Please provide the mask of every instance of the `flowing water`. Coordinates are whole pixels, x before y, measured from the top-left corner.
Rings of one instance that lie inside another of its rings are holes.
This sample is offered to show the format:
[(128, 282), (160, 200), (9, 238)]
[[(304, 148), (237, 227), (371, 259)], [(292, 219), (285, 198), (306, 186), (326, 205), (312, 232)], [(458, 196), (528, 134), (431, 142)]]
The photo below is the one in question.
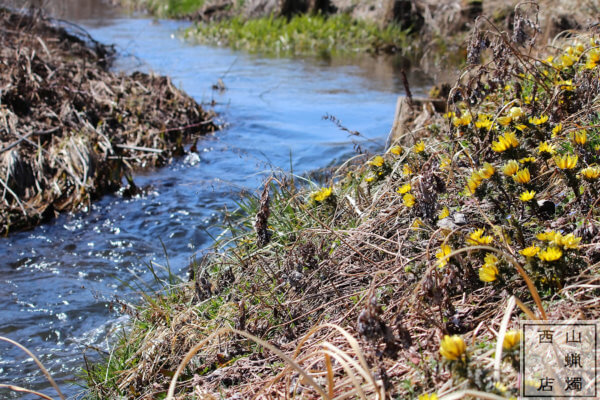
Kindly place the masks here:
[[(402, 83), (395, 62), (378, 60), (366, 55), (349, 59), (308, 59), (268, 58), (227, 49), (193, 45), (181, 40), (176, 32), (187, 23), (124, 16), (112, 11), (98, 0), (64, 2), (52, 11), (81, 25), (96, 39), (105, 43), (115, 43), (120, 55), (114, 69), (126, 71), (142, 70), (171, 75), (174, 83), (201, 102), (215, 102), (220, 118), (228, 123), (227, 128), (198, 142), (200, 157), (177, 160), (167, 167), (135, 174), (136, 184), (151, 187), (146, 195), (129, 200), (112, 194), (95, 203), (88, 212), (61, 216), (47, 225), (0, 239), (0, 335), (19, 341), (38, 356), (67, 395), (75, 398), (81, 391), (79, 374), (83, 364), (83, 352), (94, 358), (93, 348), (107, 349), (125, 318), (111, 310), (111, 301), (117, 298), (138, 300), (131, 282), (151, 282), (146, 264), (151, 261), (164, 265), (167, 261), (162, 245), (166, 248), (169, 264), (183, 277), (186, 266), (197, 251), (212, 244), (206, 229), (218, 221), (224, 207), (231, 208), (243, 189), (254, 193), (271, 169), (275, 168), (302, 173), (340, 162), (354, 153), (354, 138), (321, 118), (326, 114), (334, 115), (346, 126), (372, 140), (361, 145), (373, 151), (381, 149), (391, 126), (397, 96), (402, 92)], [(18, 349), (0, 342), (0, 383), (29, 387), (54, 395), (46, 380), (30, 359)], [(426, 82), (425, 77), (413, 72), (408, 78), (422, 88)], [(221, 77), (227, 89), (221, 93), (210, 88)], [(0, 398), (20, 398), (0, 389)]]

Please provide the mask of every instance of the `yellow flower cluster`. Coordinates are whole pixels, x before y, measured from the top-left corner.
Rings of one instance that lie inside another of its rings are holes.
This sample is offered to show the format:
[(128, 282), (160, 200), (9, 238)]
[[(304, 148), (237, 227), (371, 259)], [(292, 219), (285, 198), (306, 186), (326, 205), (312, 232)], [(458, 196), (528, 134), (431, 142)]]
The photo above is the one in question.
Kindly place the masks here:
[(324, 201), (332, 195), (332, 188), (330, 187), (324, 187), (315, 192), (311, 193), (310, 198), (314, 201), (318, 202), (322, 202)]
[(499, 272), (497, 267), (498, 259), (493, 253), (487, 253), (484, 260), (484, 264), (479, 270), (479, 277), (481, 281), (486, 282), (492, 282), (496, 280), (498, 276)]
[(411, 189), (412, 188), (410, 183), (406, 183), (408, 184), (405, 184), (399, 188), (397, 189), (397, 193), (402, 194), (408, 193)]
[(425, 394), (419, 395), (418, 400), (438, 400), (438, 397), (436, 393), (431, 393), (433, 394)]
[(379, 167), (383, 166), (384, 162), (383, 156), (377, 155), (372, 160), (368, 161), (368, 164), (373, 166), (375, 167)]
[(464, 126), (468, 126), (472, 121), (472, 117), (470, 113), (467, 111), (463, 111), (460, 117), (455, 115), (453, 116), (452, 121), (453, 125), (456, 127)]
[(512, 132), (508, 132), (504, 134), (504, 136), (499, 137), (497, 141), (493, 142), (491, 147), (493, 151), (498, 152), (503, 152), (511, 148), (519, 146), (519, 142), (517, 139), (514, 131)]
[(477, 121), (475, 123), (476, 128), (480, 129), (482, 128), (486, 129), (490, 129), (491, 128), (493, 123), (489, 115), (485, 114), (479, 114), (478, 117)]
[(549, 118), (547, 115), (543, 115), (539, 117), (530, 117), (528, 121), (532, 124), (535, 125), (541, 125), (547, 122)]
[(561, 249), (556, 247), (550, 247), (538, 253), (538, 257), (543, 261), (551, 262), (559, 259), (562, 257), (563, 253)]
[(489, 244), (493, 241), (493, 237), (488, 235), (483, 236), (485, 232), (483, 228), (479, 228), (470, 234), (466, 241), (467, 241), (468, 244), (475, 245), (485, 245)]
[(489, 163), (485, 163), (482, 168), (478, 170), (473, 172), (470, 177), (467, 181), (467, 186), (466, 186), (469, 195), (474, 194), (477, 188), (481, 185), (483, 181), (491, 178), (495, 172), (495, 168)]
[(466, 345), (464, 341), (460, 336), (456, 335), (451, 336), (445, 335), (441, 342), (439, 351), (441, 356), (450, 361), (455, 361), (464, 357), (466, 353)]

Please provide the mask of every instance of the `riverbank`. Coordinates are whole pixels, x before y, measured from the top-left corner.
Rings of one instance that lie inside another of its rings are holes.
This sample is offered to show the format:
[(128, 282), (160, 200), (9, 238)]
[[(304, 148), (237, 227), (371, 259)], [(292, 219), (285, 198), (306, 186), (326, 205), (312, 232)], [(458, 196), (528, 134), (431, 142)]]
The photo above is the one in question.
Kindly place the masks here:
[(434, 113), (433, 107), (414, 107), (401, 135), (383, 155), (358, 155), (336, 170), (324, 185), (288, 176), (274, 176), (258, 194), (242, 201), (240, 210), (226, 218), (226, 228), (213, 249), (190, 267), (192, 278), (189, 284), (170, 285), (165, 277), (162, 292), (146, 296), (143, 305), (127, 308), (133, 326), (103, 362), (88, 370), (92, 398), (160, 398), (233, 398), (334, 398), (341, 396), (364, 398), (449, 399), (472, 398), (497, 399), (516, 397), (520, 384), (532, 384), (518, 380), (519, 319), (598, 319), (600, 236), (598, 201), (600, 173), (600, 138), (597, 130), (600, 65), (599, 39), (595, 31), (580, 32), (549, 49), (537, 28), (537, 7), (527, 4), (516, 11), (512, 31), (504, 32), (484, 20), (468, 42), (468, 67), (449, 94), (447, 114)]
[(168, 78), (140, 73), (130, 75), (116, 74), (109, 70), (114, 50), (96, 42), (74, 26), (70, 32), (37, 14), (29, 15), (17, 14), (0, 9), (0, 23), (3, 30), (1, 62), (5, 67), (0, 74), (2, 114), (0, 127), (2, 204), (0, 208), (0, 234), (26, 229), (53, 218), (59, 213), (87, 209), (92, 201), (105, 194), (124, 189), (123, 195), (133, 195), (138, 190), (131, 179), (132, 169), (165, 165), (175, 156), (184, 154), (184, 143), (217, 129), (212, 120), (213, 115), (175, 87)]

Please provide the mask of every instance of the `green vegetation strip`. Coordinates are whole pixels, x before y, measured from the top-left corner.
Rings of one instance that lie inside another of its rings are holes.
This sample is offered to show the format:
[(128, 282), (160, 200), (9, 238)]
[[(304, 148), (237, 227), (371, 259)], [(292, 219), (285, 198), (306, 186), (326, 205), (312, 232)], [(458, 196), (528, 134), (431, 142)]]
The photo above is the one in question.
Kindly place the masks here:
[(199, 23), (186, 31), (186, 37), (211, 45), (225, 45), (248, 51), (289, 55), (290, 54), (313, 54), (321, 52), (337, 53), (371, 51), (395, 52), (407, 48), (408, 32), (393, 24), (381, 29), (376, 23), (353, 20), (349, 15), (338, 15), (328, 16), (303, 14), (288, 18), (271, 16), (248, 20), (238, 17), (210, 23)]

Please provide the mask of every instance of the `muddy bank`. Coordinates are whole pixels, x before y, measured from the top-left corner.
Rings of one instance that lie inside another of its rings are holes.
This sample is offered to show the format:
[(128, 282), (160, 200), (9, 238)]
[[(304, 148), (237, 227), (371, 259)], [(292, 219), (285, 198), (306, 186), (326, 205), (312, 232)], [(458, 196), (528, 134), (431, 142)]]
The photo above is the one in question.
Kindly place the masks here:
[(109, 71), (113, 50), (92, 40), (83, 33), (78, 36), (35, 14), (27, 15), (18, 14), (2, 9), (0, 13), (1, 45), (0, 62), (3, 66), (0, 75), (0, 189), (3, 195), (0, 210), (0, 232), (5, 234), (11, 231), (26, 229), (53, 218), (60, 212), (82, 210), (101, 195), (119, 190), (125, 181), (129, 182), (128, 192), (136, 191), (130, 177), (130, 171), (137, 167), (159, 166), (169, 163), (172, 157), (184, 153), (183, 144), (196, 137), (215, 130), (211, 113), (204, 110), (192, 99), (174, 87), (168, 78), (135, 72), (131, 75), (115, 74)]

